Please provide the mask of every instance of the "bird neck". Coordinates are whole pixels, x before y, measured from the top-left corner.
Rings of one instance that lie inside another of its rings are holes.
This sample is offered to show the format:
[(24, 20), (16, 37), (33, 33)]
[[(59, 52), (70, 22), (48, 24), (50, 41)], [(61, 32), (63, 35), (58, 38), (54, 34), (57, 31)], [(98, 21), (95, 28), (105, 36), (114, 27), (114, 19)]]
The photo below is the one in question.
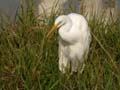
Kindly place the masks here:
[(59, 35), (61, 39), (67, 42), (69, 42), (68, 39), (70, 38), (70, 34), (71, 32), (70, 31), (72, 26), (72, 22), (70, 21), (68, 22), (62, 26), (60, 27), (59, 31)]

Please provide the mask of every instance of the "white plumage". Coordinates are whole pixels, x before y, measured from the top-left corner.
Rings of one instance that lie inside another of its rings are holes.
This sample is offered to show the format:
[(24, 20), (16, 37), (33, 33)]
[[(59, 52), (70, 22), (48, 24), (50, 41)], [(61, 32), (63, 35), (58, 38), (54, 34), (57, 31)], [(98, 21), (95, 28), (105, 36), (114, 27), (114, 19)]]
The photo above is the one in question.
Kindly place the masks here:
[(62, 15), (58, 17), (55, 21), (55, 23), (53, 27), (49, 32), (47, 36), (48, 38), (52, 32), (58, 29), (59, 31), (59, 69), (62, 73), (66, 73), (67, 71), (71, 71), (71, 73), (74, 72), (80, 71), (82, 73), (83, 69), (84, 71), (84, 66), (85, 66), (84, 62), (87, 58), (88, 56), (89, 48), (91, 40), (91, 36), (89, 27), (87, 22), (85, 18), (81, 15), (74, 13), (72, 13), (68, 15)]

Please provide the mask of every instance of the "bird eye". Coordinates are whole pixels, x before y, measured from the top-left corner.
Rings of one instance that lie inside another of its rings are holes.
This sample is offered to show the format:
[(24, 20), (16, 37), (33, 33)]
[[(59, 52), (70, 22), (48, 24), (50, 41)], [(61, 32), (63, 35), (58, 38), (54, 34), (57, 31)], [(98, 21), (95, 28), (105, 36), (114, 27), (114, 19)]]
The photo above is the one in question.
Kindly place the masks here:
[(59, 27), (63, 26), (65, 23), (62, 21), (61, 21), (58, 23)]
[(57, 24), (59, 25), (63, 22), (61, 21)]

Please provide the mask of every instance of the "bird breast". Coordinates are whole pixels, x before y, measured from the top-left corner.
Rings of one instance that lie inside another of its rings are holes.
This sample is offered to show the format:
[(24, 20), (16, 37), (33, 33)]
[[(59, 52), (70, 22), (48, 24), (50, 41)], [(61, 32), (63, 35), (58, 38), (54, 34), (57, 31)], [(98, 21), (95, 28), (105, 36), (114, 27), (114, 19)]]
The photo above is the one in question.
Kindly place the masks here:
[[(71, 45), (68, 43), (64, 42), (64, 40), (60, 39), (60, 45), (61, 45), (63, 50), (61, 50), (65, 52), (63, 52), (65, 56), (69, 58), (69, 60), (82, 60), (82, 54), (83, 56), (84, 50), (83, 51), (84, 47), (82, 44), (78, 43), (74, 44), (75, 45)], [(84, 61), (80, 61), (82, 62)]]

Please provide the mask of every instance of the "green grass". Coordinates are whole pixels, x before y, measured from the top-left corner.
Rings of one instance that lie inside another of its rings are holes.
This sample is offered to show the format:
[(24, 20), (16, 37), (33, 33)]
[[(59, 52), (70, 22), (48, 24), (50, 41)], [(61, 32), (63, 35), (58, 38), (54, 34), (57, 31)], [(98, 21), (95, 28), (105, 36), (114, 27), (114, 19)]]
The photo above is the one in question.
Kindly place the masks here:
[(83, 74), (75, 73), (77, 74), (71, 75), (67, 74), (65, 75), (60, 72), (58, 68), (58, 46), (57, 33), (54, 34), (50, 41), (49, 42), (46, 38), (46, 34), (53, 24), (54, 21), (57, 16), (55, 13), (48, 17), (45, 14), (44, 17), (39, 20), (34, 16), (33, 12), (33, 8), (28, 9), (25, 14), (23, 8), (21, 8), (22, 12), (18, 15), (17, 16), (17, 21), (18, 22), (13, 25), (7, 24), (6, 30), (4, 31), (0, 30), (0, 90), (120, 90), (120, 21), (118, 20), (115, 22), (108, 24), (105, 25), (101, 20), (102, 19), (95, 20), (97, 19), (93, 19), (89, 22), (90, 28), (91, 26), (92, 40), (89, 56), (87, 61), (86, 62), (86, 66), (84, 70)]

